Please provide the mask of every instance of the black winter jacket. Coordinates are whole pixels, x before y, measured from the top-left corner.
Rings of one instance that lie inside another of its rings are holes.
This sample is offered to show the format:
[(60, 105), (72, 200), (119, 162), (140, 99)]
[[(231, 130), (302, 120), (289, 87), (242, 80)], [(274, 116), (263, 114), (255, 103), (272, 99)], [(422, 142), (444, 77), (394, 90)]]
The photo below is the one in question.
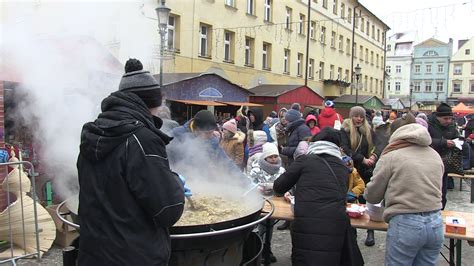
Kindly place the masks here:
[(102, 101), (102, 111), (97, 120), (84, 125), (81, 136), (80, 152), (77, 164), (80, 185), (79, 212), (81, 231), (79, 253), (79, 265), (167, 265), (170, 255), (170, 244), (169, 229), (181, 216), (184, 204), (184, 192), (183, 185), (176, 174), (170, 170), (165, 146), (171, 139), (156, 127), (154, 122), (161, 123), (160, 119), (152, 116), (143, 101), (132, 93), (115, 92)]
[(446, 127), (442, 126), (434, 114), (429, 117), (428, 123), (429, 127), (428, 128), (432, 141), (431, 147), (439, 153), (441, 157), (447, 153), (448, 149), (447, 144), (447, 140), (451, 140), (459, 137), (459, 132), (458, 132), (454, 123)]
[(287, 139), (287, 147), (282, 148), (281, 154), (288, 156), (291, 162), (293, 159), (293, 155), (299, 142), (303, 140), (308, 137), (312, 136), (310, 128), (306, 125), (305, 120), (301, 118), (287, 125), (288, 138)]
[[(274, 191), (278, 194), (284, 194), (296, 184), (294, 213), (295, 217), (293, 226), (292, 249), (292, 265), (340, 265), (343, 258), (342, 250), (346, 232), (350, 225), (345, 206), (345, 196), (349, 176), (346, 168), (341, 160), (333, 156), (309, 154), (301, 156), (290, 165), (285, 173), (280, 176), (274, 183)], [(332, 168), (338, 179), (337, 181), (321, 158), (325, 159)]]

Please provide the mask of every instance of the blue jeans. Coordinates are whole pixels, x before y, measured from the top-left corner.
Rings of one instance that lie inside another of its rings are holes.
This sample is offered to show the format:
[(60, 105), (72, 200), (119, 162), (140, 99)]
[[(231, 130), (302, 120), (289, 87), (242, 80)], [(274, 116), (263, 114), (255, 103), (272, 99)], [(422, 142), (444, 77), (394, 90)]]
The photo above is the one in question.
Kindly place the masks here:
[(389, 227), (387, 233), (386, 244), (385, 265), (437, 265), (438, 256), (444, 240), (443, 225), (442, 217), (440, 211), (433, 211), (431, 212), (409, 214), (400, 214), (392, 217), (389, 223)]

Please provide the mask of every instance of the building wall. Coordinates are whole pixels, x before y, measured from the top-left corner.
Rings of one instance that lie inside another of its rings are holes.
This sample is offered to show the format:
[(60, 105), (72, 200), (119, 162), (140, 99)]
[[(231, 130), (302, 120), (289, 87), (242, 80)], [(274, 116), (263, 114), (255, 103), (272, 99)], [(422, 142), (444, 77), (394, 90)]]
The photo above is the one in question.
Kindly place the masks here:
[[(302, 1), (280, 1), (272, 0), (270, 21), (264, 21), (264, 0), (254, 0), (254, 15), (247, 14), (247, 0), (234, 1), (235, 7), (225, 5), (225, 1), (201, 0), (192, 1), (170, 1), (166, 3), (175, 19), (175, 48), (180, 50), (172, 60), (165, 61), (165, 72), (199, 72), (212, 71), (220, 74), (237, 84), (249, 88), (262, 84), (304, 84), (307, 24), (304, 23), (302, 34), (298, 33), (300, 14), (307, 20), (307, 4)], [(314, 38), (310, 38), (310, 49), (309, 58), (313, 60), (313, 78), (308, 80), (308, 86), (321, 95), (329, 96), (335, 93), (339, 94), (339, 90), (323, 90), (323, 79), (338, 79), (338, 70), (340, 69), (339, 79), (345, 79), (350, 82), (350, 73), (352, 46), (352, 15), (348, 15), (349, 7), (353, 13), (355, 1), (345, 0), (337, 0), (337, 15), (333, 11), (333, 0), (328, 0), (327, 8), (322, 7), (323, 1), (312, 2), (311, 21), (315, 24)], [(355, 35), (356, 51), (354, 65), (361, 64), (364, 85), (359, 94), (371, 94), (382, 95), (384, 34), (383, 24), (366, 10), (358, 7), (357, 14), (362, 10), (360, 19), (356, 20), (359, 26)], [(201, 31), (200, 26), (204, 24), (209, 26), (208, 44), (211, 48), (207, 57), (199, 55)], [(263, 43), (271, 44), (271, 61), (269, 70), (263, 68)], [(253, 58), (249, 65), (245, 65), (245, 54), (246, 38), (252, 38)], [(231, 32), (230, 51), (230, 60), (224, 60), (224, 32)], [(289, 70), (285, 73), (284, 55), (285, 49), (289, 49)], [(285, 24), (287, 8), (292, 10), (289, 28)], [(325, 45), (320, 42), (322, 27), (326, 28)], [(300, 76), (298, 74), (298, 53), (302, 56)], [(320, 80), (319, 64), (325, 63)], [(331, 46), (332, 31), (335, 35), (334, 47)], [(344, 18), (341, 18), (341, 8), (344, 4)], [(367, 21), (369, 21), (369, 37), (366, 32)], [(364, 55), (360, 58), (360, 48), (362, 44)], [(361, 31), (362, 18), (364, 22), (364, 32)], [(339, 46), (339, 37), (342, 36), (342, 46)], [(367, 49), (369, 53), (368, 57), (364, 56)], [(375, 28), (372, 34), (372, 24)], [(330, 76), (332, 64), (333, 72)], [(346, 89), (346, 94), (351, 91)]]
[[(463, 45), (452, 58), (450, 63), (449, 76), (448, 93), (449, 97), (456, 98), (474, 98), (474, 38), (471, 38), (468, 42)], [(455, 92), (454, 88), (454, 84), (459, 84), (459, 90), (459, 91), (457, 86)], [(460, 68), (461, 72), (459, 73), (457, 69), (455, 75), (455, 68)]]
[[(440, 101), (446, 101), (448, 82), (449, 64), (452, 48), (452, 44), (446, 43), (436, 42), (432, 40), (428, 40), (423, 43), (415, 46), (412, 67), (411, 80), (414, 85), (413, 95), (413, 99), (417, 101), (427, 102)], [(443, 87), (437, 90), (437, 82), (442, 82)], [(431, 92), (427, 91), (426, 87), (431, 81)], [(443, 67), (442, 72), (437, 71), (440, 64)], [(431, 72), (427, 71), (427, 66), (431, 66)], [(420, 84), (420, 91), (417, 91), (417, 84)], [(420, 71), (416, 70), (418, 64), (420, 67)]]

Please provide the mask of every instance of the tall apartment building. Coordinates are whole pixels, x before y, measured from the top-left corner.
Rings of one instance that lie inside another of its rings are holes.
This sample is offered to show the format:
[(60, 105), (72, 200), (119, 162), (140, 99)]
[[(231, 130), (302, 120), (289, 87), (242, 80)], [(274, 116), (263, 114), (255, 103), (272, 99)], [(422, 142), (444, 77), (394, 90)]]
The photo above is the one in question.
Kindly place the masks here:
[(450, 64), (449, 74), (450, 84), (449, 82), (448, 95), (449, 95), (448, 100), (453, 103), (463, 102), (473, 104), (474, 102), (474, 37), (469, 40), (458, 47), (458, 51), (452, 56)]
[(446, 101), (447, 96), (449, 65), (452, 52), (452, 38), (448, 44), (435, 39), (431, 38), (415, 46), (414, 51), (412, 67), (411, 80), (413, 84), (413, 99), (417, 101), (424, 102), (425, 105), (442, 101)]
[(400, 98), (405, 99), (409, 97), (410, 93), (410, 79), (412, 63), (414, 35), (410, 32), (405, 33), (397, 33), (389, 37), (387, 41), (386, 52), (386, 65), (385, 70), (387, 75), (385, 86), (386, 92), (389, 98)]
[[(361, 88), (358, 93), (382, 96), (383, 92), (385, 34), (389, 27), (357, 1), (347, 0), (311, 0), (311, 13), (308, 17), (308, 1), (245, 0), (196, 0), (192, 1), (169, 1), (165, 4), (171, 8), (171, 16), (168, 25), (167, 46), (176, 51), (174, 59), (165, 62), (165, 72), (185, 73), (190, 72), (215, 72), (248, 89), (261, 84), (304, 84), (306, 61), (306, 42), (309, 37), (308, 76), (308, 86), (324, 96), (336, 96), (350, 92), (349, 88), (334, 86), (342, 81), (351, 82), (351, 62), (354, 68), (358, 63), (362, 69)], [(353, 27), (355, 31), (354, 43), (352, 37)], [(354, 54), (351, 53), (354, 44)]]

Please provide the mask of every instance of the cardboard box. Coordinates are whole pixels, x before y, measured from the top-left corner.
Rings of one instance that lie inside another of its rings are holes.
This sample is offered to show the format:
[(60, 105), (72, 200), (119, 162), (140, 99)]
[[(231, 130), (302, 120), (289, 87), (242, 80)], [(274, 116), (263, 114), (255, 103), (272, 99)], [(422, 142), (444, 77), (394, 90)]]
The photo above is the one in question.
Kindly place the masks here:
[[(70, 246), (74, 240), (79, 236), (79, 232), (75, 228), (68, 225), (59, 219), (56, 213), (57, 205), (51, 205), (46, 207), (47, 211), (49, 212), (55, 223), (56, 227), (56, 238), (54, 243), (62, 247)], [(60, 209), (61, 213), (67, 213), (68, 211), (64, 205), (61, 210)], [(66, 215), (62, 217), (64, 217), (69, 221), (73, 222), (73, 221), (70, 215)]]
[(451, 217), (447, 216), (449, 217), (446, 217), (446, 233), (458, 234), (465, 235), (466, 233), (466, 223), (464, 219), (463, 218)]

